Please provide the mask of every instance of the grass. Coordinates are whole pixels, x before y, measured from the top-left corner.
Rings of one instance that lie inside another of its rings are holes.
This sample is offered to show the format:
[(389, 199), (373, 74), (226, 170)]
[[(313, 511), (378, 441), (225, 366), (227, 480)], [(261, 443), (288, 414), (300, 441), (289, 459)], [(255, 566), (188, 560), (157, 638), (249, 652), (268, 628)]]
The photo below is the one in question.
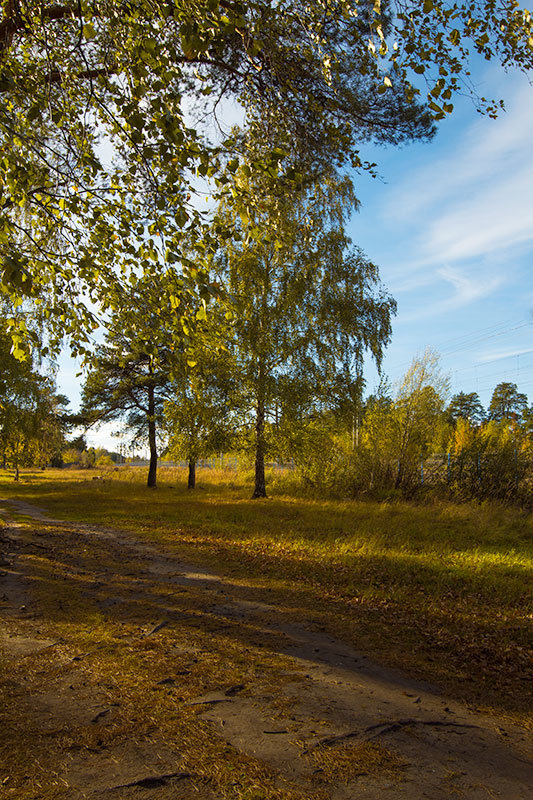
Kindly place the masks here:
[(307, 756), (314, 769), (316, 783), (334, 783), (342, 782), (347, 783), (362, 775), (372, 774), (391, 779), (400, 779), (403, 771), (408, 765), (404, 759), (379, 743), (367, 742), (353, 744), (344, 744), (333, 749), (316, 749), (310, 752)]
[[(18, 800), (71, 800), (73, 790), (65, 779), (64, 765), (75, 762), (77, 754), (120, 752), (121, 746), (154, 739), (175, 749), (178, 769), (192, 774), (190, 796), (210, 800), (325, 800), (319, 789), (308, 795), (291, 786), (280, 789), (275, 773), (262, 762), (227, 745), (199, 716), (204, 706), (188, 706), (186, 702), (210, 691), (238, 685), (253, 686), (254, 693), (271, 695), (282, 688), (280, 672), (289, 665), (283, 657), (231, 635), (216, 619), (202, 614), (206, 598), (193, 589), (177, 595), (175, 586), (159, 587), (160, 597), (150, 594), (157, 586), (139, 579), (143, 565), (117, 547), (104, 541), (95, 548), (85, 544), (77, 532), (54, 524), (36, 523), (17, 514), (17, 568), (32, 587), (28, 615), (20, 619), (5, 619), (2, 628), (19, 636), (48, 637), (55, 642), (51, 648), (15, 661), (0, 662), (0, 723), (3, 733), (0, 739), (0, 795)], [(148, 638), (144, 635), (157, 622), (158, 602), (172, 604), (179, 623)], [(120, 714), (103, 727), (90, 718), (101, 708), (119, 708)], [(51, 695), (61, 700), (50, 713), (40, 714), (41, 699)], [(122, 602), (111, 614), (102, 609), (98, 599), (120, 598)], [(100, 593), (95, 585), (95, 576), (107, 575)], [(170, 686), (159, 682), (169, 675), (177, 678)]]
[[(1, 717), (3, 736), (0, 744), (1, 784), (6, 796), (22, 800), (67, 800), (73, 796), (55, 761), (58, 752), (72, 754), (81, 751), (95, 752), (119, 746), (126, 742), (148, 740), (155, 731), (159, 740), (179, 744), (179, 768), (193, 775), (194, 796), (236, 800), (305, 800), (305, 795), (297, 791), (282, 792), (276, 785), (275, 775), (262, 763), (229, 747), (196, 718), (199, 711), (182, 703), (185, 698), (178, 694), (183, 688), (154, 690), (154, 678), (169, 669), (169, 643), (165, 635), (155, 642), (138, 642), (133, 635), (126, 647), (118, 643), (126, 634), (123, 627), (118, 631), (107, 625), (102, 641), (103, 628), (94, 618), (90, 627), (77, 626), (76, 637), (70, 636), (71, 641), (88, 649), (83, 669), (87, 685), (107, 686), (107, 704), (120, 706), (120, 722), (103, 727), (89, 724), (74, 724), (66, 712), (60, 724), (37, 729), (26, 723), (32, 715), (26, 714), (17, 691), (4, 694)], [(39, 676), (46, 675), (46, 687), (49, 691), (55, 676), (61, 676), (62, 665), (77, 652), (63, 645), (48, 656), (28, 659), (9, 673), (12, 685), (20, 682), (39, 696)], [(186, 692), (192, 696), (223, 677), (231, 679), (235, 674), (242, 678), (244, 667), (233, 664), (231, 648), (226, 650), (223, 670), (214, 656), (208, 661), (204, 642), (202, 672), (186, 682)], [(171, 668), (176, 669), (177, 664), (174, 656)], [(62, 626), (56, 624), (56, 631), (61, 632)], [(183, 662), (192, 666), (190, 658)]]
[(287, 493), (282, 478), (274, 476), (270, 499), (250, 501), (251, 488), (246, 476), (235, 473), (200, 471), (197, 491), (187, 493), (184, 470), (161, 470), (157, 491), (144, 487), (144, 471), (127, 469), (102, 474), (102, 480), (93, 480), (94, 473), (55, 471), (25, 473), (17, 486), (5, 475), (2, 481), (2, 493), (44, 505), (53, 516), (110, 525), (132, 531), (176, 549), (190, 560), (215, 568), (263, 598), (265, 592), (291, 614), (307, 617), (388, 664), (407, 670), (410, 674), (434, 682), (451, 695), (532, 726), (531, 712), (527, 703), (530, 676), (532, 542), (533, 516), (498, 504), (470, 504), (319, 500)]

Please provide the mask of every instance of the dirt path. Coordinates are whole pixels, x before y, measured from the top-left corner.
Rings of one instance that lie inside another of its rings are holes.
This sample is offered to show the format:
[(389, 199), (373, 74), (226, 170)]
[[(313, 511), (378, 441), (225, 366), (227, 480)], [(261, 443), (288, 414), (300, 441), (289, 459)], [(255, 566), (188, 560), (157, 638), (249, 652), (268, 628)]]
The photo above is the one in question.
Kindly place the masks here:
[[(228, 748), (228, 759), (243, 755), (243, 764), (261, 767), (281, 796), (362, 800), (440, 798), (527, 800), (532, 796), (533, 764), (528, 757), (528, 743), (524, 731), (447, 699), (427, 686), (384, 668), (322, 631), (309, 619), (294, 619), (294, 614), (269, 602), (268, 594), (180, 561), (175, 554), (120, 531), (50, 519), (44, 511), (21, 501), (0, 500), (0, 509), (9, 526), (0, 529), (0, 649), (4, 663), (3, 686), (16, 700), (19, 718), (7, 722), (26, 733), (26, 742), (48, 730), (47, 771), (66, 798), (194, 798), (232, 797), (205, 769), (190, 769), (196, 726)], [(128, 685), (103, 677), (97, 647), (128, 667), (133, 656), (148, 659), (150, 687), (160, 714), (178, 713), (190, 721), (191, 743), (172, 739), (154, 712), (153, 725), (137, 727), (128, 706)], [(83, 653), (73, 625), (77, 622), (89, 631), (92, 613), (97, 614), (101, 645)], [(6, 796), (47, 798), (46, 790), (0, 775)], [(248, 794), (236, 788), (233, 797), (271, 798), (259, 788)], [(32, 524), (12, 521), (8, 509), (31, 518)]]

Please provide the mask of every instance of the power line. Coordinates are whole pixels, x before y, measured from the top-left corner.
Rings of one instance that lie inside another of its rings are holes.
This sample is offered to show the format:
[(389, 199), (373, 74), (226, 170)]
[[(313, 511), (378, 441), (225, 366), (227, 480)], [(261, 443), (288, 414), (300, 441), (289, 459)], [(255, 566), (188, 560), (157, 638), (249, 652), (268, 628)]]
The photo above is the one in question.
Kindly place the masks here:
[(436, 348), (440, 351), (450, 347), (457, 347), (471, 342), (473, 337), (479, 337), (483, 338), (504, 333), (509, 326), (515, 325), (524, 326), (522, 325), (532, 324), (524, 320), (511, 319), (504, 322), (478, 329), (465, 334), (442, 341)]
[(525, 352), (517, 353), (512, 353), (508, 355), (499, 357), (489, 360), (476, 362), (472, 365), (468, 367), (459, 368), (453, 371), (454, 374), (463, 371), (476, 368), (483, 365), (488, 364), (494, 363), (498, 361), (504, 361), (510, 358), (520, 358), (524, 357), (528, 355), (533, 355), (533, 348), (530, 350)]
[(436, 349), (439, 349), (456, 344), (461, 344), (463, 340), (469, 341), (472, 336), (491, 333), (503, 327), (504, 328), (509, 325), (515, 324), (517, 322), (515, 319), (511, 319), (504, 322), (482, 328), (469, 333), (443, 341)]
[[(526, 390), (530, 387), (533, 387), (533, 380), (527, 380), (529, 381), (522, 382), (518, 385), (517, 383), (517, 389), (523, 393), (528, 394), (528, 392), (522, 390)], [(495, 387), (492, 383), (491, 385), (483, 387), (477, 389), (477, 393), (482, 392), (490, 391), (492, 389), (493, 391)]]
[[(487, 380), (493, 377), (502, 377), (511, 375), (516, 377), (518, 383), (520, 377), (517, 374), (516, 368), (505, 371), (500, 371), (488, 374), (478, 375), (474, 376), (476, 380)], [(533, 365), (530, 367), (527, 367), (522, 371), (526, 373), (533, 371)]]
[[(505, 336), (532, 325), (530, 321), (522, 321), (518, 324), (512, 324), (518, 322), (515, 320), (508, 320), (506, 322), (480, 329), (469, 334), (467, 334), (444, 341), (440, 346), (435, 347), (435, 350), (443, 356), (449, 356), (469, 349), (484, 342), (503, 336)], [(400, 363), (390, 370), (396, 372), (406, 366), (410, 366), (412, 360)], [(477, 362), (479, 364), (490, 362)]]
[(442, 352), (442, 355), (449, 355), (466, 350), (470, 349), (471, 347), (496, 338), (507, 335), (530, 325), (531, 323), (526, 322), (517, 326), (485, 336), (472, 339), (468, 343), (454, 349)]

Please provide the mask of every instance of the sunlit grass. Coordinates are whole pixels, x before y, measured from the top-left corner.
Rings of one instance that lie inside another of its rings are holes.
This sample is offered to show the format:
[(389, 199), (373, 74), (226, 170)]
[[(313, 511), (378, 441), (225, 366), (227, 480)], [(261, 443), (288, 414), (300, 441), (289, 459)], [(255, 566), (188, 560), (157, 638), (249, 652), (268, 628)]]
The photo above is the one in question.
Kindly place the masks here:
[(292, 476), (272, 475), (270, 498), (251, 501), (250, 475), (228, 471), (200, 470), (198, 490), (187, 492), (185, 470), (160, 470), (158, 490), (146, 489), (144, 469), (101, 472), (102, 480), (93, 480), (94, 472), (53, 472), (25, 474), (18, 487), (4, 481), (3, 491), (45, 506), (54, 516), (127, 528), (180, 550), (184, 557), (203, 563), (259, 590), (268, 587), (287, 608), (316, 620), (387, 662), (434, 681), (457, 695), (490, 707), (525, 716), (528, 669), (528, 645), (531, 641), (531, 578), (533, 571), (532, 515), (496, 504), (455, 504), (434, 501), (416, 505), (408, 502), (344, 501), (323, 500), (287, 492), (286, 487), (294, 483)]

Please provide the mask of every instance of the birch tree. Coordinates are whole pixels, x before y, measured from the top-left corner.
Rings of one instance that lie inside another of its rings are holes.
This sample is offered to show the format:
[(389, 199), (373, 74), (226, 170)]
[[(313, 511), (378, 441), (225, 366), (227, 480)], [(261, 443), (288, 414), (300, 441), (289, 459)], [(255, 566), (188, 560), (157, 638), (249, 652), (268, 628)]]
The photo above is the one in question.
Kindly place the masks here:
[[(237, 380), (246, 404), (249, 423), (253, 428), (255, 463), (255, 483), (253, 497), (266, 497), (265, 463), (269, 424), (291, 420), (291, 427), (303, 424), (315, 408), (333, 403), (343, 378), (360, 382), (364, 353), (368, 352), (380, 363), (382, 351), (390, 336), (390, 320), (395, 308), (394, 302), (381, 288), (376, 267), (359, 251), (351, 251), (343, 230), (344, 219), (355, 203), (350, 182), (331, 173), (291, 197), (275, 196), (269, 184), (255, 184), (255, 217), (249, 225), (247, 216), (241, 215), (241, 242), (229, 241), (220, 259), (220, 272), (236, 307), (232, 343)], [(220, 212), (224, 215), (234, 215), (242, 206), (227, 201)], [(247, 181), (245, 174), (237, 174), (237, 180)]]

